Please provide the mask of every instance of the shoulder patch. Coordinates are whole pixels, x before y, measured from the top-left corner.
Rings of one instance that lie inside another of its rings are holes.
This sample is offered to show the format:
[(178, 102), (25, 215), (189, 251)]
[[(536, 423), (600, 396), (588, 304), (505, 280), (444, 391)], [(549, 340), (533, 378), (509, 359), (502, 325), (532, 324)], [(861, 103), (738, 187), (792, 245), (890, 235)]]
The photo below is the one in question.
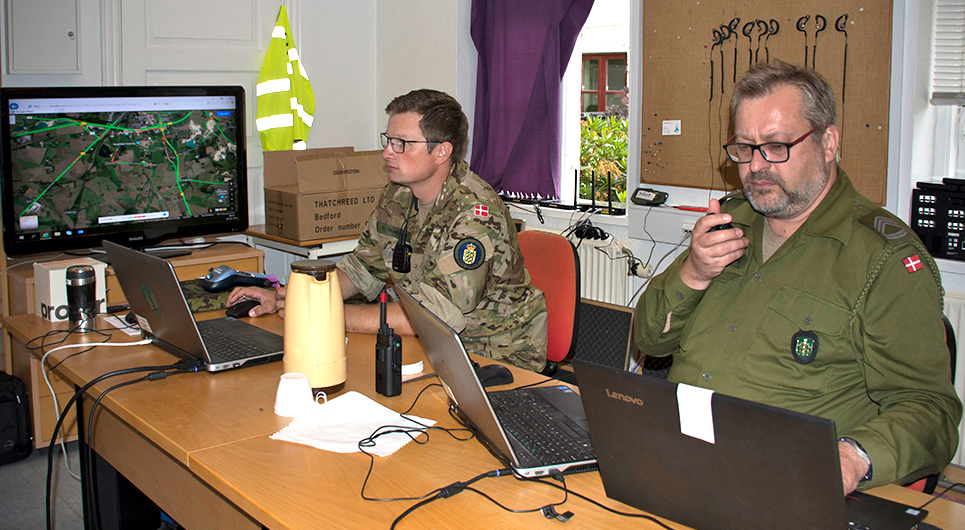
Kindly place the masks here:
[(486, 252), (485, 248), (481, 242), (474, 238), (466, 238), (459, 241), (453, 251), (453, 256), (456, 263), (462, 268), (468, 270), (473, 270), (479, 268), (484, 262), (486, 258)]
[[(895, 244), (902, 242), (917, 242), (917, 238), (909, 228), (902, 222), (884, 209), (879, 207), (873, 210), (859, 219), (860, 223), (866, 226), (886, 240)], [(910, 241), (904, 241), (905, 239), (910, 237)]]

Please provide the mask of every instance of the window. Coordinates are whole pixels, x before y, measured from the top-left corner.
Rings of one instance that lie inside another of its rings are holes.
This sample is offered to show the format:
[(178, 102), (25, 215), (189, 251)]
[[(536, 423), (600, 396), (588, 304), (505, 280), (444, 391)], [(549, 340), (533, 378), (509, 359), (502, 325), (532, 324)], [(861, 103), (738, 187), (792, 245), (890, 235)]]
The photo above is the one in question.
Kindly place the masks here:
[(581, 118), (581, 142), (578, 190), (578, 204), (598, 204), (607, 206), (606, 213), (620, 213), (625, 211), (627, 148), (627, 116), (628, 112), (627, 69), (627, 53), (582, 54), (580, 106)]
[(933, 70), (931, 103), (937, 107), (934, 167), (934, 175), (962, 178), (965, 171), (965, 149), (963, 149), (963, 120), (965, 113), (961, 113), (961, 106), (965, 104), (965, 2), (952, 0), (937, 0), (935, 8), (935, 16), (933, 50)]
[(609, 106), (625, 106), (627, 74), (627, 53), (612, 53), (610, 54), (583, 54), (582, 63), (581, 113), (604, 112)]

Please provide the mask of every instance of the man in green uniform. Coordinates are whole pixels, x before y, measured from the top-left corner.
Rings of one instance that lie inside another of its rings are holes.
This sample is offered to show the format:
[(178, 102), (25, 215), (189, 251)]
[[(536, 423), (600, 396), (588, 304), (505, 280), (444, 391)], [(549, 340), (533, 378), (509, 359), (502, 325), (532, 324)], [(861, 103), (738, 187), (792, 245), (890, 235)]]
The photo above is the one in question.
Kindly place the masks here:
[[(541, 291), (531, 285), (508, 209), (491, 187), (471, 171), (463, 160), (468, 142), (468, 122), (457, 100), (435, 90), (417, 90), (393, 100), (385, 109), (389, 116), (386, 133), (381, 134), (390, 183), (385, 187), (354, 252), (337, 263), (343, 299), (359, 295), (372, 302), (388, 282), (405, 289), (459, 333), (469, 352), (503, 360), (538, 372), (544, 368), (546, 360), (547, 322), (545, 300)], [(378, 304), (345, 304), (346, 332), (375, 333), (379, 325)], [(232, 291), (227, 304), (234, 305), (242, 296), (257, 298), (262, 304), (251, 311), (253, 316), (284, 309), (284, 287), (275, 293), (260, 288), (243, 288)], [(389, 303), (387, 310), (388, 324), (399, 334), (415, 334), (399, 303)]]
[[(674, 355), (669, 380), (835, 420), (838, 431), (844, 492), (894, 482), (905, 483), (943, 469), (957, 448), (962, 405), (951, 384), (949, 358), (942, 327), (942, 292), (938, 268), (911, 230), (897, 218), (857, 193), (836, 159), (840, 133), (835, 125), (835, 98), (829, 85), (818, 73), (783, 63), (758, 63), (736, 85), (732, 105), (736, 135), (724, 147), (738, 167), (744, 197), (724, 202), (710, 201), (709, 214), (695, 222), (690, 248), (650, 283), (636, 307), (634, 341), (647, 355)], [(733, 226), (711, 230), (728, 222)]]

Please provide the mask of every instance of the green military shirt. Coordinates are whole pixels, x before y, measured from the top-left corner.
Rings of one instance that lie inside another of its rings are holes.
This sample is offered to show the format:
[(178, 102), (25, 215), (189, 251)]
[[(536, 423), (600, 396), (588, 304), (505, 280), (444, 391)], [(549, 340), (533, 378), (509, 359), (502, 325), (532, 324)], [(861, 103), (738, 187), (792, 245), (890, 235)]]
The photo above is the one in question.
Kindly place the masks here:
[[(373, 300), (388, 281), (402, 287), (459, 333), (468, 351), (508, 362), (536, 371), (543, 369), (546, 360), (547, 324), (545, 300), (542, 292), (531, 285), (518, 244), (515, 227), (506, 206), (489, 185), (469, 170), (468, 163), (456, 163), (421, 226), (418, 215), (408, 213), (413, 196), (409, 188), (391, 183), (385, 187), (353, 253), (337, 264), (367, 300)], [(408, 216), (408, 242), (412, 245), (411, 272), (401, 273), (392, 270), (392, 253), (399, 238), (402, 225)]]
[(690, 289), (679, 278), (680, 265), (690, 251), (685, 251), (666, 271), (654, 278), (635, 309), (634, 341), (648, 355), (674, 355), (669, 380), (835, 420), (838, 435), (853, 437), (863, 446), (872, 460), (873, 476), (862, 488), (893, 482), (905, 482), (939, 471), (949, 462), (958, 444), (957, 428), (963, 408), (951, 384), (948, 350), (943, 337), (942, 316), (943, 294), (938, 269), (918, 239), (904, 223), (857, 193), (845, 173), (839, 169), (836, 183), (807, 220), (765, 263), (761, 254), (764, 218), (742, 200), (728, 201), (723, 208), (751, 242), (742, 258), (728, 266), (704, 292)]

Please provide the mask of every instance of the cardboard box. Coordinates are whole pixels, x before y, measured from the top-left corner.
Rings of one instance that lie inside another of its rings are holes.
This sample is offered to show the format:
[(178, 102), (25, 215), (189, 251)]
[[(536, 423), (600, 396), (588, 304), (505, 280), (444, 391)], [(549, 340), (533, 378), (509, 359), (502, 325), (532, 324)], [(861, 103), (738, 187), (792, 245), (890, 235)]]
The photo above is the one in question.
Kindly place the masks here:
[(325, 148), (301, 150), (264, 151), (264, 188), (278, 187), (298, 184), (296, 157), (312, 155), (336, 155), (340, 153), (354, 153), (354, 147), (334, 147), (332, 148)]
[[(382, 189), (389, 180), (381, 151), (356, 152), (335, 150), (275, 151), (269, 153), (289, 153), (289, 158), (270, 170), (266, 152), (265, 206), (266, 210), (266, 233), (298, 241), (359, 235), (372, 212)], [(294, 179), (290, 173), (294, 166)]]
[(66, 270), (70, 267), (76, 265), (89, 265), (93, 267), (95, 272), (95, 295), (98, 302), (97, 314), (103, 313), (106, 305), (106, 289), (105, 272), (107, 264), (103, 262), (89, 258), (75, 258), (67, 260), (40, 262), (34, 263), (35, 313), (52, 322), (68, 321), (68, 311), (66, 291)]

